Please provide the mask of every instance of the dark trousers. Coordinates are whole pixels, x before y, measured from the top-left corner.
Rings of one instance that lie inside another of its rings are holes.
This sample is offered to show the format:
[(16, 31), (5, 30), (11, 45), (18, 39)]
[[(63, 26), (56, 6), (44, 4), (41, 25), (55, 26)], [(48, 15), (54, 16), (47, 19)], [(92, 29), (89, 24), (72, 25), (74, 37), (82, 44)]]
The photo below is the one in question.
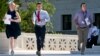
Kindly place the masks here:
[(37, 51), (39, 51), (41, 50), (42, 47), (43, 49), (45, 37), (46, 27), (44, 26), (40, 27), (42, 26), (35, 25), (35, 31), (37, 42)]
[(97, 45), (98, 36), (91, 36), (92, 40), (91, 39), (92, 45), (94, 45), (92, 44)]
[(91, 38), (87, 40), (87, 46), (85, 47), (89, 48), (92, 48), (93, 44), (96, 45), (97, 45), (98, 36), (91, 36)]

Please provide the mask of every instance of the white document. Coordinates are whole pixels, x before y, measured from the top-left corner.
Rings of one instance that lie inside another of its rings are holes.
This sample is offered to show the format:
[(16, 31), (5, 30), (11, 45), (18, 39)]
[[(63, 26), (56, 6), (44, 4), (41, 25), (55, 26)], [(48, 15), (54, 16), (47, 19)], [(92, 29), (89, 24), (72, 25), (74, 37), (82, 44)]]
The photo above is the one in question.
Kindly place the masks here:
[(4, 24), (6, 24), (10, 25), (11, 23), (10, 18), (11, 20), (11, 15), (6, 14), (5, 17)]
[(82, 24), (85, 24), (84, 20), (83, 22), (82, 20)]
[(88, 27), (90, 24), (89, 18), (85, 18), (85, 21)]

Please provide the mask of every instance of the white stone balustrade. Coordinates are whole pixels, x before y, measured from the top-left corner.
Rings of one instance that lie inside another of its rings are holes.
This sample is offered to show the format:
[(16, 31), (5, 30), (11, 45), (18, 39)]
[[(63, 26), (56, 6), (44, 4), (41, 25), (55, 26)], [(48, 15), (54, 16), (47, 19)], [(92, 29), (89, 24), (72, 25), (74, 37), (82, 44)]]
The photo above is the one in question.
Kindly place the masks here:
[[(78, 40), (77, 35), (69, 35), (55, 34), (46, 34), (45, 43), (44, 51), (45, 50), (51, 50), (64, 51), (76, 51), (77, 49)], [(25, 50), (36, 50), (36, 38), (34, 33), (27, 33), (29, 34), (25, 33), (22, 33), (21, 37), (20, 35), (19, 37), (17, 43), (18, 41), (17, 46), (17, 47)]]

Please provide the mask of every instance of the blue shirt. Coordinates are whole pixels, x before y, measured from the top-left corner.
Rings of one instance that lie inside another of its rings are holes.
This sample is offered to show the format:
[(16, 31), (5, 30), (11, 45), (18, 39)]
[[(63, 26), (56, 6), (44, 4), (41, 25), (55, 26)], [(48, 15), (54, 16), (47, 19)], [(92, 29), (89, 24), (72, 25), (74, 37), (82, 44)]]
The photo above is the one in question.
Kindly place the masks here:
[(93, 18), (91, 14), (87, 11), (85, 12), (80, 11), (76, 13), (73, 19), (76, 25), (76, 27), (81, 27), (79, 28), (88, 27), (90, 25), (87, 25), (85, 20), (87, 17), (90, 24), (91, 25), (93, 22)]

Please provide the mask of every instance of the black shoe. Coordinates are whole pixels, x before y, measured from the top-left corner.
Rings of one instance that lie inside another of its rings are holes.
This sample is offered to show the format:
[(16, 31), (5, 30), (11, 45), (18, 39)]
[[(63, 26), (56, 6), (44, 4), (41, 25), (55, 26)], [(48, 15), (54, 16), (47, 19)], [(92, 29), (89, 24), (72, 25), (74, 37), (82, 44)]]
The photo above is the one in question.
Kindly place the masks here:
[(38, 52), (37, 50), (36, 55), (41, 56), (41, 54), (39, 50)]
[(78, 48), (78, 51), (80, 51), (80, 48)]

